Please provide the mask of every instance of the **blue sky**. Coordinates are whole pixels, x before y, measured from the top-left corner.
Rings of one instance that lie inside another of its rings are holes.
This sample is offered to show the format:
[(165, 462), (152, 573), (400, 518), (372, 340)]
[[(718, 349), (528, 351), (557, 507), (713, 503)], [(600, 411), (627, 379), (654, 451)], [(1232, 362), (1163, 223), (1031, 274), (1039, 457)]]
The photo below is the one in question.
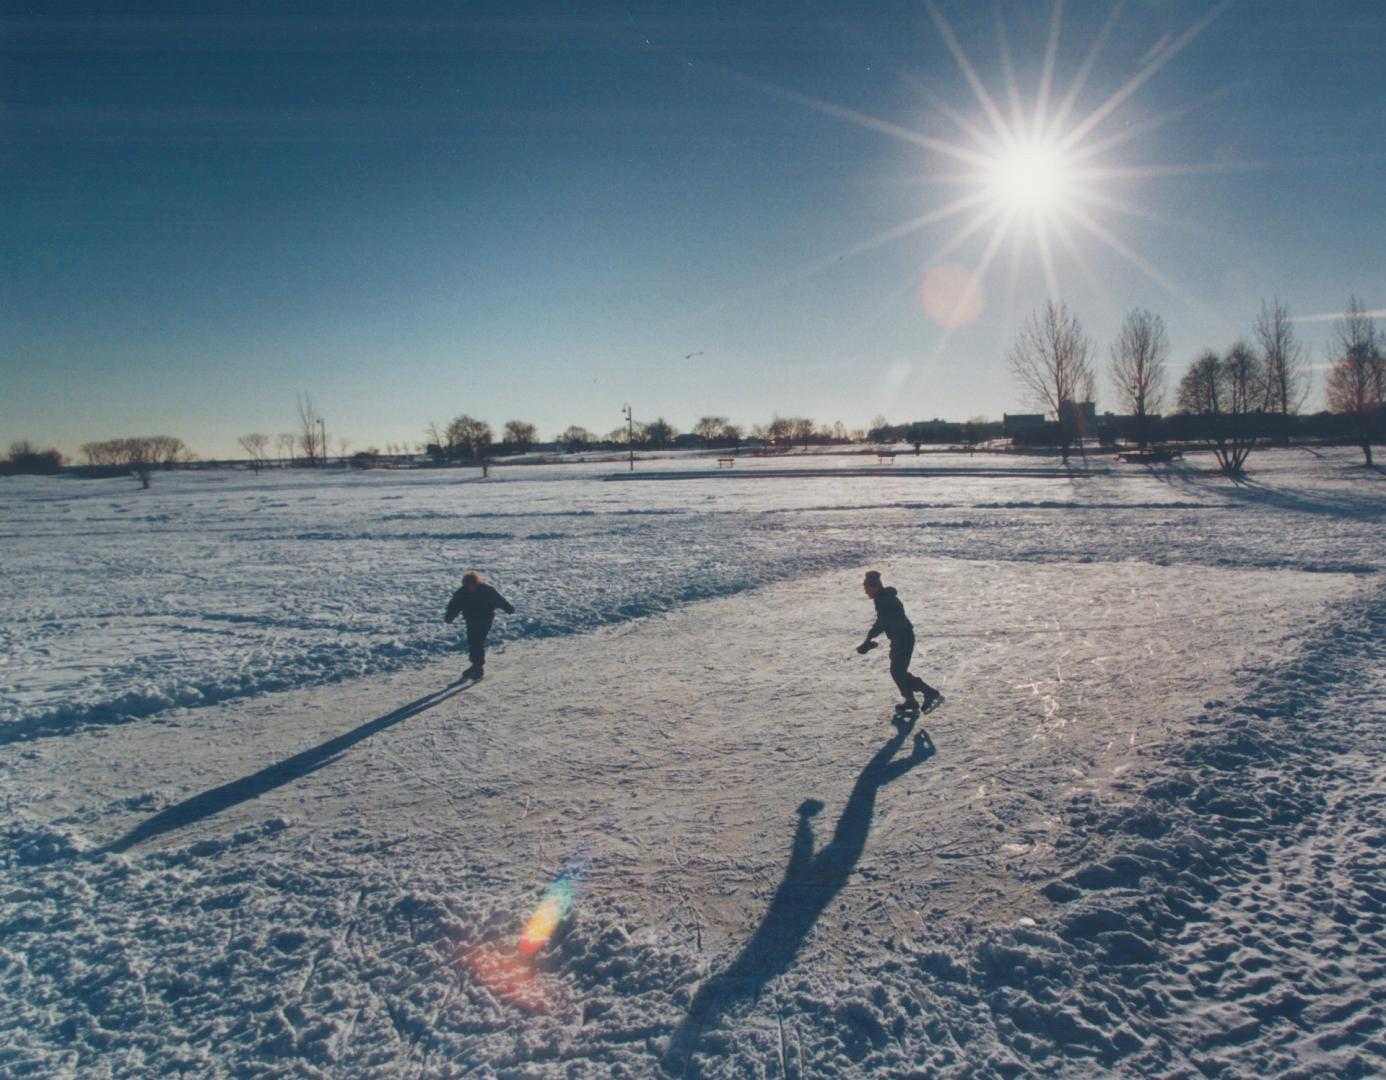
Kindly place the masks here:
[[(293, 430), (297, 395), (311, 393), (333, 434), (355, 447), (421, 440), (425, 424), (469, 412), (495, 425), (523, 418), (549, 437), (573, 423), (603, 433), (621, 424), (622, 403), (684, 429), (708, 412), (748, 425), (779, 413), (862, 427), (880, 413), (895, 421), (1027, 410), (1004, 357), (1022, 319), (1057, 290), (1093, 337), (1101, 367), (1124, 312), (1145, 306), (1165, 318), (1176, 375), (1202, 347), (1224, 348), (1249, 331), (1263, 300), (1279, 296), (1297, 317), (1337, 312), (1354, 292), (1371, 311), (1386, 308), (1386, 64), (1386, 7), (1374, 2), (1128, 0), (1123, 6), (1068, 0), (1056, 25), (1047, 2), (933, 4), (411, 4), (5, 4), (0, 49), (0, 441), (28, 438), (76, 456), (81, 442), (137, 433), (177, 434), (204, 457), (234, 456), (238, 434)], [(947, 148), (974, 153), (995, 130), (960, 56), (1011, 131), (1034, 117), (1053, 40), (1046, 114), (1050, 119), (1091, 57), (1064, 130), (1114, 103), (1074, 145), (1094, 174), (1046, 209), (1052, 255), (1047, 273), (1029, 218), (1003, 229), (978, 167)], [(969, 325), (945, 327), (920, 300), (926, 274), (941, 267), (976, 282), (978, 309)], [(1310, 361), (1322, 362), (1331, 322), (1299, 323)], [(898, 228), (969, 195), (982, 200), (965, 212), (909, 231)], [(956, 234), (981, 213), (992, 215), (959, 243)], [(1104, 378), (1098, 408), (1115, 406)]]

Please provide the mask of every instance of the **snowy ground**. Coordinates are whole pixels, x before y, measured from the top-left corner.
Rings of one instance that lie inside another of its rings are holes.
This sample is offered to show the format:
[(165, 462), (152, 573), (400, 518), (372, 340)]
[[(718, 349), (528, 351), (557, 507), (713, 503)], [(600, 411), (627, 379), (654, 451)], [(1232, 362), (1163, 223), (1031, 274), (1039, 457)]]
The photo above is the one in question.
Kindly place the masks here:
[[(1058, 478), (1051, 462), (923, 458), (936, 473), (796, 477), (718, 476), (616, 483), (611, 463), (459, 473), (159, 475), (147, 493), (124, 481), (0, 480), (7, 559), (0, 641), (0, 785), (9, 815), (0, 861), (0, 1075), (569, 1076), (919, 1075), (1366, 1076), (1386, 1071), (1386, 749), (1385, 480), (1338, 454), (1258, 453), (1251, 484), (1236, 485), (1189, 468), (1122, 467)], [(852, 653), (872, 615), (858, 582), (869, 565), (898, 586), (920, 634), (916, 667), (949, 701), (906, 731), (892, 727), (885, 656)], [(461, 569), (475, 565), (513, 601), (483, 683), (459, 688), (456, 634), (438, 621)], [(577, 857), (591, 865), (584, 894), (536, 958), (517, 955), (518, 934), (557, 872)], [(736, 465), (773, 473), (785, 460)]]

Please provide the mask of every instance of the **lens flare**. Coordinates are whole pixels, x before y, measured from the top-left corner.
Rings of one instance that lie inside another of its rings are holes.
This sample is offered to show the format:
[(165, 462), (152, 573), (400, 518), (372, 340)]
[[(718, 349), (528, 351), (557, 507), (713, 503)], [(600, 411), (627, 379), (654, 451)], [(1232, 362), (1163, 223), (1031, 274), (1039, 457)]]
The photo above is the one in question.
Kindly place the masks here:
[(557, 877), (527, 923), (518, 943), (518, 952), (524, 956), (533, 956), (548, 943), (557, 927), (568, 914), (583, 890), (591, 867), (590, 859), (584, 851), (564, 861)]
[(492, 991), (500, 1000), (533, 1013), (552, 1012), (556, 995), (555, 987), (536, 972), (530, 960), (484, 945), (468, 951), (465, 961), (473, 976)]
[(967, 326), (976, 322), (984, 308), (984, 296), (979, 284), (968, 271), (957, 263), (946, 263), (928, 271), (920, 288), (920, 303), (928, 317), (943, 327), (951, 329)]
[(549, 1012), (562, 997), (558, 984), (535, 965), (534, 957), (550, 940), (583, 892), (591, 867), (590, 856), (583, 850), (564, 861), (555, 880), (527, 922), (514, 951), (492, 945), (479, 945), (466, 953), (465, 962), (474, 977), (504, 1001), (530, 1012)]

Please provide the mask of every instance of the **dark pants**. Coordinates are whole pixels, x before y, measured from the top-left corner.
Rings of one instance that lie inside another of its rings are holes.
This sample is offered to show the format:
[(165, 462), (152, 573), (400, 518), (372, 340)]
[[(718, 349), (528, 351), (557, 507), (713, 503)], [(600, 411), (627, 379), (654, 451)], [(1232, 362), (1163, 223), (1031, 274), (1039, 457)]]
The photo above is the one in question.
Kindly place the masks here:
[(922, 679), (911, 674), (908, 669), (915, 645), (913, 634), (892, 639), (890, 645), (890, 674), (905, 700), (912, 700), (915, 692), (925, 692), (930, 689)]
[(489, 623), (476, 627), (468, 626), (467, 632), (469, 659), (473, 666), (479, 668), (484, 665), (485, 657), (485, 646), (490, 627)]

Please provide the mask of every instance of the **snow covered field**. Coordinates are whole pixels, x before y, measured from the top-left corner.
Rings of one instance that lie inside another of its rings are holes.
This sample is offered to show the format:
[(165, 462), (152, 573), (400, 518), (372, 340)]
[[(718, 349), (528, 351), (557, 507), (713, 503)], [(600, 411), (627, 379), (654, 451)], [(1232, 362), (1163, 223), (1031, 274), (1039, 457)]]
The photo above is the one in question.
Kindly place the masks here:
[[(817, 476), (755, 476), (801, 465), (782, 458), (740, 462), (727, 475), (630, 481), (611, 462), (470, 472), (157, 474), (149, 492), (128, 481), (0, 480), (7, 557), (0, 628), (0, 784), (8, 812), (0, 875), (0, 1074), (284, 1076), (1025, 1076), (1369, 1076), (1386, 1069), (1386, 757), (1385, 477), (1354, 466), (1355, 454), (1258, 452), (1250, 483), (1235, 485), (1196, 469), (1110, 466), (1059, 477), (1052, 460), (925, 456), (871, 469), (859, 457), (813, 460)], [(869, 566), (898, 586), (920, 637), (914, 669), (949, 695), (943, 708), (897, 730), (884, 655), (853, 653), (872, 615), (858, 583)], [(458, 687), (464, 657), (440, 613), (463, 570), (475, 566), (519, 608), (498, 620), (486, 681)], [(517, 953), (519, 933), (562, 867), (591, 867), (556, 937), (531, 959)], [(707, 459), (645, 468), (704, 471)]]

